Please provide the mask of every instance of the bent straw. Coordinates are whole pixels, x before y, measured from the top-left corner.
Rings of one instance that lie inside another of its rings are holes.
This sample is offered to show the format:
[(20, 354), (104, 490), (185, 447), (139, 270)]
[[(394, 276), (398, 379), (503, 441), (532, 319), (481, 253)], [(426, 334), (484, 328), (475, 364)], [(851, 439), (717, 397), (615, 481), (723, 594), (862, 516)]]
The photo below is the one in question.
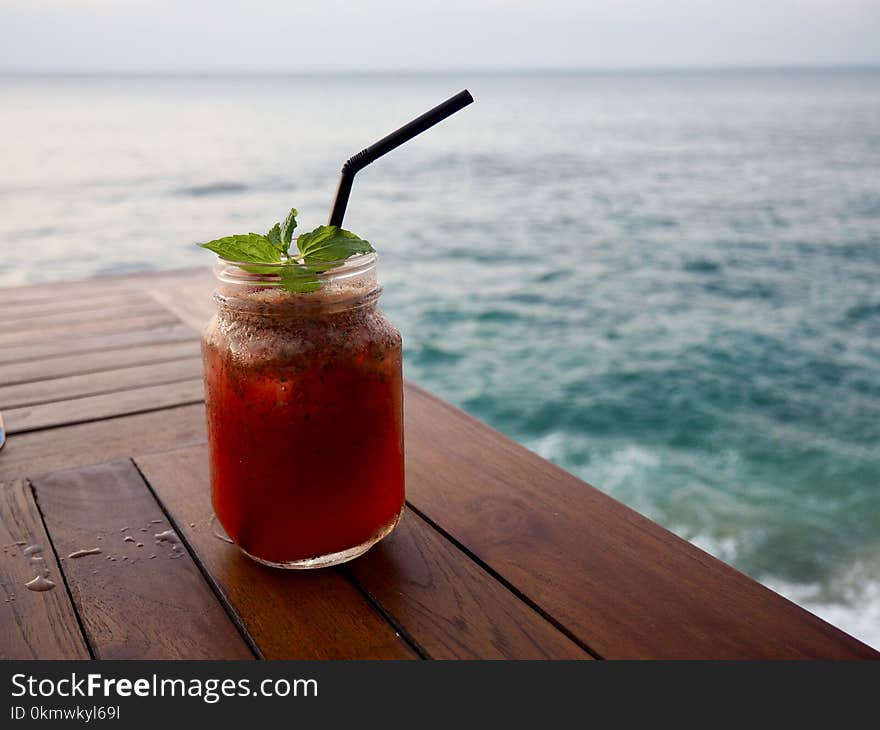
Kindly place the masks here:
[(463, 90), (350, 158), (343, 165), (336, 197), (330, 214), (329, 225), (341, 227), (349, 198), (355, 174), (372, 162), (416, 136), (437, 124), (474, 101), (469, 91)]

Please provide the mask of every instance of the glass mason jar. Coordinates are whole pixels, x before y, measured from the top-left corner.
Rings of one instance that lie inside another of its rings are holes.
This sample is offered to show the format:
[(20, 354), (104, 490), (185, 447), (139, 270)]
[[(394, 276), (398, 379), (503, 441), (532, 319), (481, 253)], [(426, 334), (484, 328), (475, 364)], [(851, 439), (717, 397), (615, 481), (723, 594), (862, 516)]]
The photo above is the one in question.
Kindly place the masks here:
[(215, 515), (233, 542), (246, 554), (260, 563), (282, 568), (315, 568), (341, 563), (356, 557), (394, 530), (404, 506), (404, 465), (402, 408), (402, 357), (400, 333), (378, 307), (377, 255), (369, 254), (354, 257), (319, 275), (321, 289), (306, 294), (283, 289), (272, 265), (260, 265), (259, 275), (219, 258), (215, 268), (217, 313), (204, 330), (202, 344), (210, 458), (212, 501)]

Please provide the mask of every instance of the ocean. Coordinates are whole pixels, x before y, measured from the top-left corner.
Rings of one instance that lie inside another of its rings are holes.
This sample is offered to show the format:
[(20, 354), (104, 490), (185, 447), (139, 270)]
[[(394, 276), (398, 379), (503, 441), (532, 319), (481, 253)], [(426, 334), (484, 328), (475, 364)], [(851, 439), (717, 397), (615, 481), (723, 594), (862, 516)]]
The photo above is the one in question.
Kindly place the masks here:
[(343, 160), (392, 129), (466, 86), (477, 103), (358, 174), (344, 225), (372, 242), (380, 253), (384, 308), (404, 332), (406, 376), (760, 581), (871, 644), (880, 647), (880, 69), (847, 70), (174, 77), (1, 76), (0, 286), (209, 263), (209, 255), (192, 243), (235, 232), (263, 231), (295, 205), (304, 231), (325, 222)]

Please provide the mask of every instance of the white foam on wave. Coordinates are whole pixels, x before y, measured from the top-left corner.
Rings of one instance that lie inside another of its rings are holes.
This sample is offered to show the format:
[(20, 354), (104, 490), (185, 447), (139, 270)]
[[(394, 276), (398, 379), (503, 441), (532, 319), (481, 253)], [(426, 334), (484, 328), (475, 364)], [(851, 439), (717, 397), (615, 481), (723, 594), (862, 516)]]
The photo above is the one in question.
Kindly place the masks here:
[[(854, 561), (847, 570), (833, 576), (827, 585), (816, 583), (795, 583), (771, 576), (761, 576), (760, 583), (869, 645), (880, 649), (880, 574), (870, 566), (879, 563), (863, 553), (860, 559)], [(663, 467), (663, 457), (657, 453), (634, 444), (593, 457), (587, 467), (575, 471), (583, 478), (588, 478), (587, 471), (603, 490), (653, 519), (660, 515), (651, 515), (653, 505), (647, 495), (632, 486), (643, 482), (646, 472)], [(694, 525), (677, 524), (666, 527), (722, 561), (736, 567), (742, 550), (741, 534), (720, 536), (694, 531)], [(558, 463), (565, 463), (570, 442), (565, 433), (554, 432), (531, 442), (529, 446), (543, 456)]]
[(822, 587), (816, 584), (795, 584), (773, 579), (761, 581), (768, 587), (821, 618), (880, 651), (880, 583), (874, 582), (861, 586), (861, 595), (857, 605), (826, 601), (822, 596)]
[[(856, 561), (843, 573), (834, 576), (829, 586), (818, 583), (796, 583), (769, 576), (762, 576), (759, 582), (817, 616), (873, 647), (880, 649), (880, 581), (873, 575), (864, 561)], [(704, 535), (690, 537), (690, 542), (719, 559), (735, 566), (739, 542), (733, 537), (719, 539)]]
[(657, 452), (632, 444), (628, 444), (622, 448), (614, 450), (603, 460), (592, 466), (602, 469), (604, 476), (602, 484), (608, 491), (612, 491), (643, 475), (645, 471), (659, 468), (661, 464), (661, 456)]

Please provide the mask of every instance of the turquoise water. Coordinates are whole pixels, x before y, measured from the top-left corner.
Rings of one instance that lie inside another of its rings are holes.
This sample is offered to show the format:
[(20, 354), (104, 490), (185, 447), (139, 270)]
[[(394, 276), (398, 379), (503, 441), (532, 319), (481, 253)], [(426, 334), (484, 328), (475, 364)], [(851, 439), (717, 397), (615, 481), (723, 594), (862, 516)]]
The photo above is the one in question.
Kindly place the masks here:
[(478, 99), (475, 106), (359, 175), (345, 224), (374, 242), (382, 255), (385, 307), (404, 331), (408, 376), (645, 514), (870, 643), (880, 646), (880, 70), (849, 71), (191, 78), (0, 78), (4, 164), (0, 172), (1, 285), (207, 262), (191, 242), (235, 231), (261, 230), (296, 204), (308, 229), (325, 219), (341, 162), (362, 146), (466, 85)]

